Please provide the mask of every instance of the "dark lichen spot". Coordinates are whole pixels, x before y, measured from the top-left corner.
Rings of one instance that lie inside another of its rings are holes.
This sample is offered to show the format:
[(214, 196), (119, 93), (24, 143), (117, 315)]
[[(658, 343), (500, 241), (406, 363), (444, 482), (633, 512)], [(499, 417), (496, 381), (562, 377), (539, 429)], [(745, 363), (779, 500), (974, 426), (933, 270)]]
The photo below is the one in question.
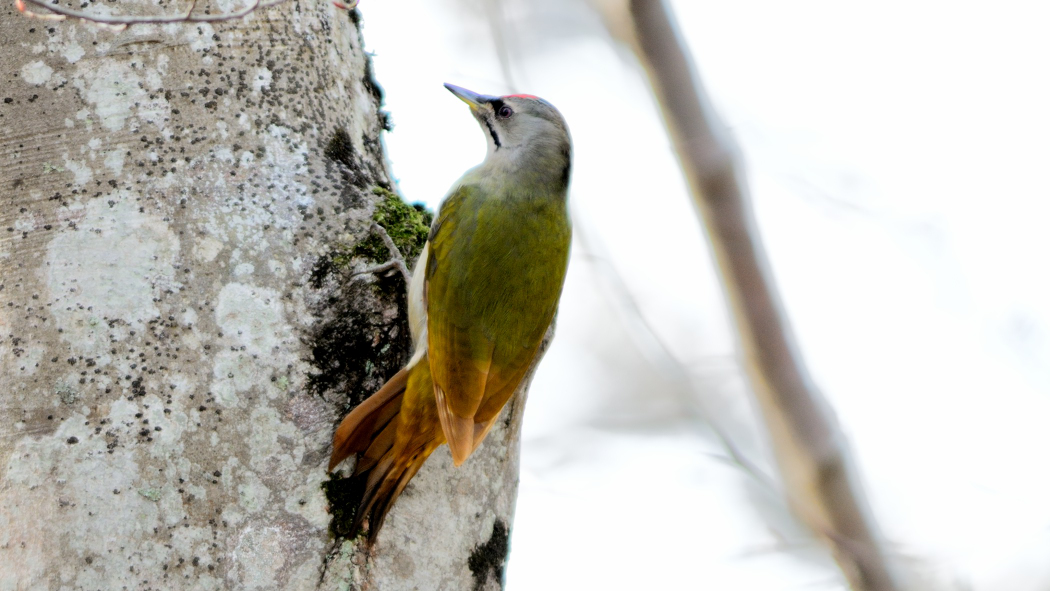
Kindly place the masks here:
[(356, 532), (349, 532), (355, 515), (357, 504), (362, 496), (365, 482), (359, 478), (342, 478), (334, 474), (328, 481), (322, 483), (322, 488), (326, 495), (329, 505), (332, 518), (329, 528), (330, 533), (337, 538), (352, 537)]
[(509, 549), (509, 531), (504, 521), (498, 519), (494, 522), (492, 534), (486, 543), (477, 545), (469, 557), (468, 564), (474, 579), (473, 591), (481, 591), (484, 587), (490, 576), (499, 584), (501, 590), (505, 584), (503, 580), (505, 564)]
[[(347, 273), (338, 273), (332, 276), (339, 284), (324, 302), (325, 307), (310, 339), (315, 370), (308, 378), (308, 386), (315, 394), (322, 395), (333, 393), (348, 400), (347, 411), (376, 390), (406, 362), (410, 353), (411, 341), (407, 323), (407, 314), (401, 313), (406, 307), (403, 282), (399, 277), (381, 278), (380, 283), (394, 286), (385, 290), (378, 285), (346, 278)], [(391, 307), (396, 307), (399, 311), (392, 319), (388, 314)]]
[(341, 177), (344, 183), (340, 197), (341, 207), (360, 208), (368, 201), (368, 194), (373, 187), (378, 186), (389, 189), (391, 186), (382, 164), (385, 157), (378, 136), (372, 137), (367, 135), (361, 139), (366, 154), (362, 155), (345, 129), (337, 128), (323, 146), (323, 151), (326, 157), (326, 175), (336, 173)]
[(352, 140), (345, 129), (340, 128), (336, 130), (324, 149), (325, 156), (330, 159), (342, 163), (351, 168), (355, 167), (356, 161), (355, 150), (353, 146)]
[[(335, 262), (335, 258), (338, 254), (329, 254), (321, 256), (311, 272), (310, 279), (310, 285), (315, 289), (319, 289), (323, 287), (327, 279), (337, 270), (337, 266)], [(276, 376), (274, 376), (271, 381), (276, 381)]]

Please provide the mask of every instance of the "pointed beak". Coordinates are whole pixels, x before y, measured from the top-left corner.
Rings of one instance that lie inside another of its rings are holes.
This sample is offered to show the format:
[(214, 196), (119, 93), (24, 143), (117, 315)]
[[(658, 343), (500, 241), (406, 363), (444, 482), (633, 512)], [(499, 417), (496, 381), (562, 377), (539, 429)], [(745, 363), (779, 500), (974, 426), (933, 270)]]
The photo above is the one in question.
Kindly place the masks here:
[(497, 97), (486, 95), (482, 95), (458, 86), (447, 83), (443, 85), (451, 92), (470, 106), (472, 110), (477, 110), (484, 104), (490, 102)]

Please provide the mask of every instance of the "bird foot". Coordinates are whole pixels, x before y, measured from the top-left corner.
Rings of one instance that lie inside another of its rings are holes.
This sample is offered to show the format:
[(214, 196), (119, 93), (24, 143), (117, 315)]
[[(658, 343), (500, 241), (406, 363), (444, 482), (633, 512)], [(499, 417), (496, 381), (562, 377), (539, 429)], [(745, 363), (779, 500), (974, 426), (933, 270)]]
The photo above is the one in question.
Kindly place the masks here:
[(381, 238), (391, 255), (391, 259), (384, 263), (352, 273), (351, 277), (367, 274), (373, 274), (395, 269), (401, 273), (407, 287), (411, 282), (411, 275), (400, 251), (385, 229), (377, 223), (373, 222), (370, 227), (370, 231), (377, 234)]

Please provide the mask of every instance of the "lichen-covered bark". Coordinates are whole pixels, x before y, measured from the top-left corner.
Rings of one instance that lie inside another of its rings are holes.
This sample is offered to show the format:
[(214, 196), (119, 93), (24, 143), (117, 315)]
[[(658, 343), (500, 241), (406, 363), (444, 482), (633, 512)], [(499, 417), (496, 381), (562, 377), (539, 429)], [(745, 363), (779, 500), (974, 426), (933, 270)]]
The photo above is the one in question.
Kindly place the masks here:
[(0, 5), (0, 434), (0, 589), (457, 589), (494, 587), (496, 567), (477, 578), (471, 569), (471, 554), (491, 541), (495, 523), (510, 523), (516, 486), (518, 405), (465, 468), (453, 471), (447, 451), (437, 452), (394, 508), (371, 559), (329, 534), (328, 502), (322, 489), (332, 429), (339, 416), (382, 383), (407, 358), (409, 343), (400, 276), (350, 277), (354, 245), (366, 239), (376, 204), (390, 185), (379, 138), (385, 120), (354, 19), (328, 2), (302, 0), (225, 25), (142, 26), (117, 34), (88, 25), (24, 19), (8, 3)]

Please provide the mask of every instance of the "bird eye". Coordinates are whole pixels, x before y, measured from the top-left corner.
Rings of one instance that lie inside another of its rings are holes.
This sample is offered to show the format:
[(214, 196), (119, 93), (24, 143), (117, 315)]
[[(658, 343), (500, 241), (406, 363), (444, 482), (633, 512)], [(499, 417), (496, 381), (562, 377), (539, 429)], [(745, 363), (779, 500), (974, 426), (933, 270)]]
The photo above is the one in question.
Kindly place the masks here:
[(512, 108), (504, 104), (498, 111), (498, 116), (503, 119), (509, 118), (513, 113)]

